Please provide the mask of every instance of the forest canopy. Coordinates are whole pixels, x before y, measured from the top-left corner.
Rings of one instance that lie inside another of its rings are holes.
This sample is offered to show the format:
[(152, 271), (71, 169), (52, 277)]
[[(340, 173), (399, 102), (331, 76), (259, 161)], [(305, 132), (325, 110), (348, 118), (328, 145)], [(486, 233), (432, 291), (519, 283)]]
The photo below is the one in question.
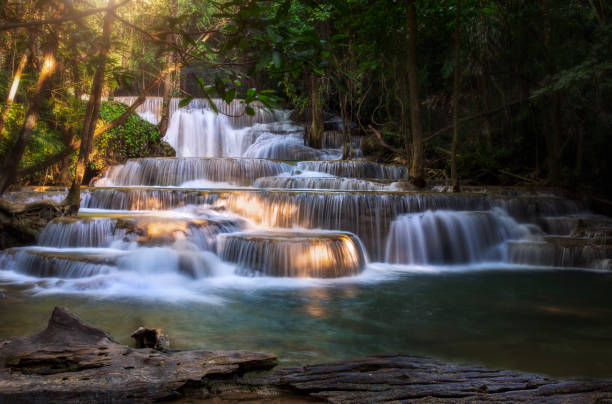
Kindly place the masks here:
[[(442, 0), (335, 0), (239, 1), (175, 0), (2, 0), (0, 10), (0, 150), (1, 156), (0, 193), (17, 184), (62, 184), (77, 189), (101, 168), (96, 159), (101, 140), (136, 145), (129, 150), (158, 146), (168, 126), (170, 98), (180, 98), (183, 106), (194, 98), (212, 99), (243, 100), (245, 114), (253, 114), (255, 104), (294, 109), (294, 118), (304, 122), (307, 144), (321, 148), (325, 121), (331, 116), (340, 116), (345, 144), (343, 158), (354, 158), (352, 136), (364, 136), (362, 149), (367, 158), (409, 165), (411, 180), (416, 186), (442, 182), (459, 189), (461, 184), (555, 184), (610, 199), (612, 189), (609, 181), (612, 119), (612, 30), (607, 2), (603, 0)], [(128, 119), (147, 96), (162, 96), (165, 106), (158, 127)], [(122, 95), (135, 96), (134, 104), (109, 111), (112, 106), (101, 101)], [(117, 158), (138, 157), (151, 151), (144, 150)]]

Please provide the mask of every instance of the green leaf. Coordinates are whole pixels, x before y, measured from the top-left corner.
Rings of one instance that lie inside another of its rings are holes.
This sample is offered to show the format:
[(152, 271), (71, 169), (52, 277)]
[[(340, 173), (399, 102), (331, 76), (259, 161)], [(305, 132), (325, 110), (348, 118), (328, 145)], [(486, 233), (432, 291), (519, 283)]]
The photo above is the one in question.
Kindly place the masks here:
[(224, 98), (226, 103), (229, 104), (233, 101), (236, 95), (236, 89), (234, 88), (226, 92), (225, 96)]
[(246, 114), (250, 116), (254, 116), (255, 115), (255, 111), (251, 106), (247, 106), (245, 109)]
[(186, 98), (182, 98), (179, 102), (179, 108), (182, 108), (190, 104), (190, 103), (193, 99), (193, 97), (184, 97)]

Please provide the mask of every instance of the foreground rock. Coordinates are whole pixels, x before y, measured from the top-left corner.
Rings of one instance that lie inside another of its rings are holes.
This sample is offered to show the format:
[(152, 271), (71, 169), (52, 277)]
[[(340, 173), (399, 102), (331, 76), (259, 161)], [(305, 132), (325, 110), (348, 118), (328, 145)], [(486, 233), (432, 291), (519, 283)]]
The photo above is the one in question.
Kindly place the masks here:
[[(389, 401), (434, 403), (447, 402), (518, 402), (541, 403), (612, 403), (612, 380), (582, 381), (561, 381), (542, 376), (515, 371), (493, 370), (475, 366), (445, 363), (427, 358), (396, 355), (385, 355), (350, 361), (286, 369), (281, 370), (260, 379), (251, 381), (252, 385), (262, 386), (269, 385), (305, 394), (335, 403), (365, 403)], [(218, 389), (221, 393), (225, 388), (219, 385)]]
[(13, 203), (0, 197), (0, 249), (18, 246), (35, 244), (38, 235), (48, 222), (55, 218), (68, 214), (68, 207), (52, 200), (45, 200), (33, 202), (25, 204), (21, 203)]
[(55, 308), (46, 330), (38, 334), (0, 342), (0, 402), (145, 402), (176, 399), (185, 402), (246, 402), (305, 403), (309, 402), (366, 403), (387, 401), (431, 403), (454, 402), (612, 403), (612, 380), (557, 380), (542, 376), (514, 371), (492, 370), (475, 366), (451, 364), (420, 357), (393, 355), (378, 356), (352, 361), (283, 369), (268, 374), (244, 375), (249, 370), (268, 370), (276, 364), (274, 355), (243, 351), (157, 351), (149, 349), (133, 349), (119, 344), (106, 332), (86, 324), (63, 308)]
[(108, 333), (85, 323), (78, 318), (62, 308), (55, 308), (47, 328), (38, 334), (0, 342), (0, 402), (131, 402), (178, 398), (183, 396), (181, 390), (187, 385), (201, 385), (206, 378), (242, 374), (247, 371), (269, 369), (276, 364), (275, 355), (243, 351), (172, 351), (162, 352), (150, 349), (133, 349), (115, 342)]

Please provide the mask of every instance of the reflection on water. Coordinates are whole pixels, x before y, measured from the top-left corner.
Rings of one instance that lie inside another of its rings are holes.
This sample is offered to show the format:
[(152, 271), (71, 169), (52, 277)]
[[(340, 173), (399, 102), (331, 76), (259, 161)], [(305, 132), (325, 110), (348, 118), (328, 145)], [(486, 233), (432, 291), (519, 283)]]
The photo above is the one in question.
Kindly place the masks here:
[(371, 282), (316, 282), (295, 286), (280, 283), (267, 287), (254, 287), (272, 278), (245, 278), (244, 283), (210, 287), (201, 291), (211, 302), (165, 303), (156, 299), (142, 300), (127, 298), (98, 299), (63, 295), (31, 296), (27, 289), (34, 286), (6, 286), (8, 298), (0, 301), (0, 338), (36, 332), (44, 327), (54, 305), (64, 305), (95, 325), (108, 330), (122, 343), (130, 343), (129, 334), (140, 325), (167, 329), (173, 348), (248, 349), (274, 352), (279, 355), (282, 366), (346, 359), (379, 353), (397, 352), (426, 355), (448, 360), (460, 360), (500, 368), (520, 369), (558, 376), (612, 376), (612, 274), (571, 271), (482, 271), (474, 272), (397, 273), (385, 281)]

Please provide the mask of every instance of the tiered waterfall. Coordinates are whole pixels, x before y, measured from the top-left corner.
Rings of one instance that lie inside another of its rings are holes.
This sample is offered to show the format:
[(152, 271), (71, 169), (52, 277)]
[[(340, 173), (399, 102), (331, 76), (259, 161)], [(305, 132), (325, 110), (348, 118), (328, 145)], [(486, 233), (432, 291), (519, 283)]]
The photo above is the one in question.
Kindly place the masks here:
[[(581, 204), (549, 194), (494, 192), (407, 192), (408, 171), (405, 167), (362, 160), (343, 161), (333, 132), (325, 143), (329, 148), (318, 150), (304, 145), (303, 128), (291, 123), (288, 111), (269, 111), (258, 107), (253, 118), (244, 114), (244, 106), (238, 101), (217, 105), (222, 113), (217, 115), (206, 102), (194, 100), (188, 107), (178, 109), (177, 99), (172, 101), (171, 120), (165, 140), (177, 151), (177, 158), (150, 158), (130, 160), (109, 170), (83, 193), (78, 217), (55, 219), (40, 234), (38, 246), (10, 249), (2, 257), (1, 267), (25, 276), (64, 280), (51, 286), (71, 291), (115, 287), (118, 282), (136, 282), (139, 277), (159, 276), (162, 283), (173, 277), (202, 280), (218, 277), (256, 277), (337, 278), (363, 276), (374, 262), (384, 262), (386, 267), (470, 265), (486, 262), (593, 267), (609, 266), (609, 251), (589, 250), (588, 246), (559, 242), (585, 220), (609, 220), (584, 213)], [(159, 119), (161, 101), (152, 97), (138, 111), (153, 123)]]

